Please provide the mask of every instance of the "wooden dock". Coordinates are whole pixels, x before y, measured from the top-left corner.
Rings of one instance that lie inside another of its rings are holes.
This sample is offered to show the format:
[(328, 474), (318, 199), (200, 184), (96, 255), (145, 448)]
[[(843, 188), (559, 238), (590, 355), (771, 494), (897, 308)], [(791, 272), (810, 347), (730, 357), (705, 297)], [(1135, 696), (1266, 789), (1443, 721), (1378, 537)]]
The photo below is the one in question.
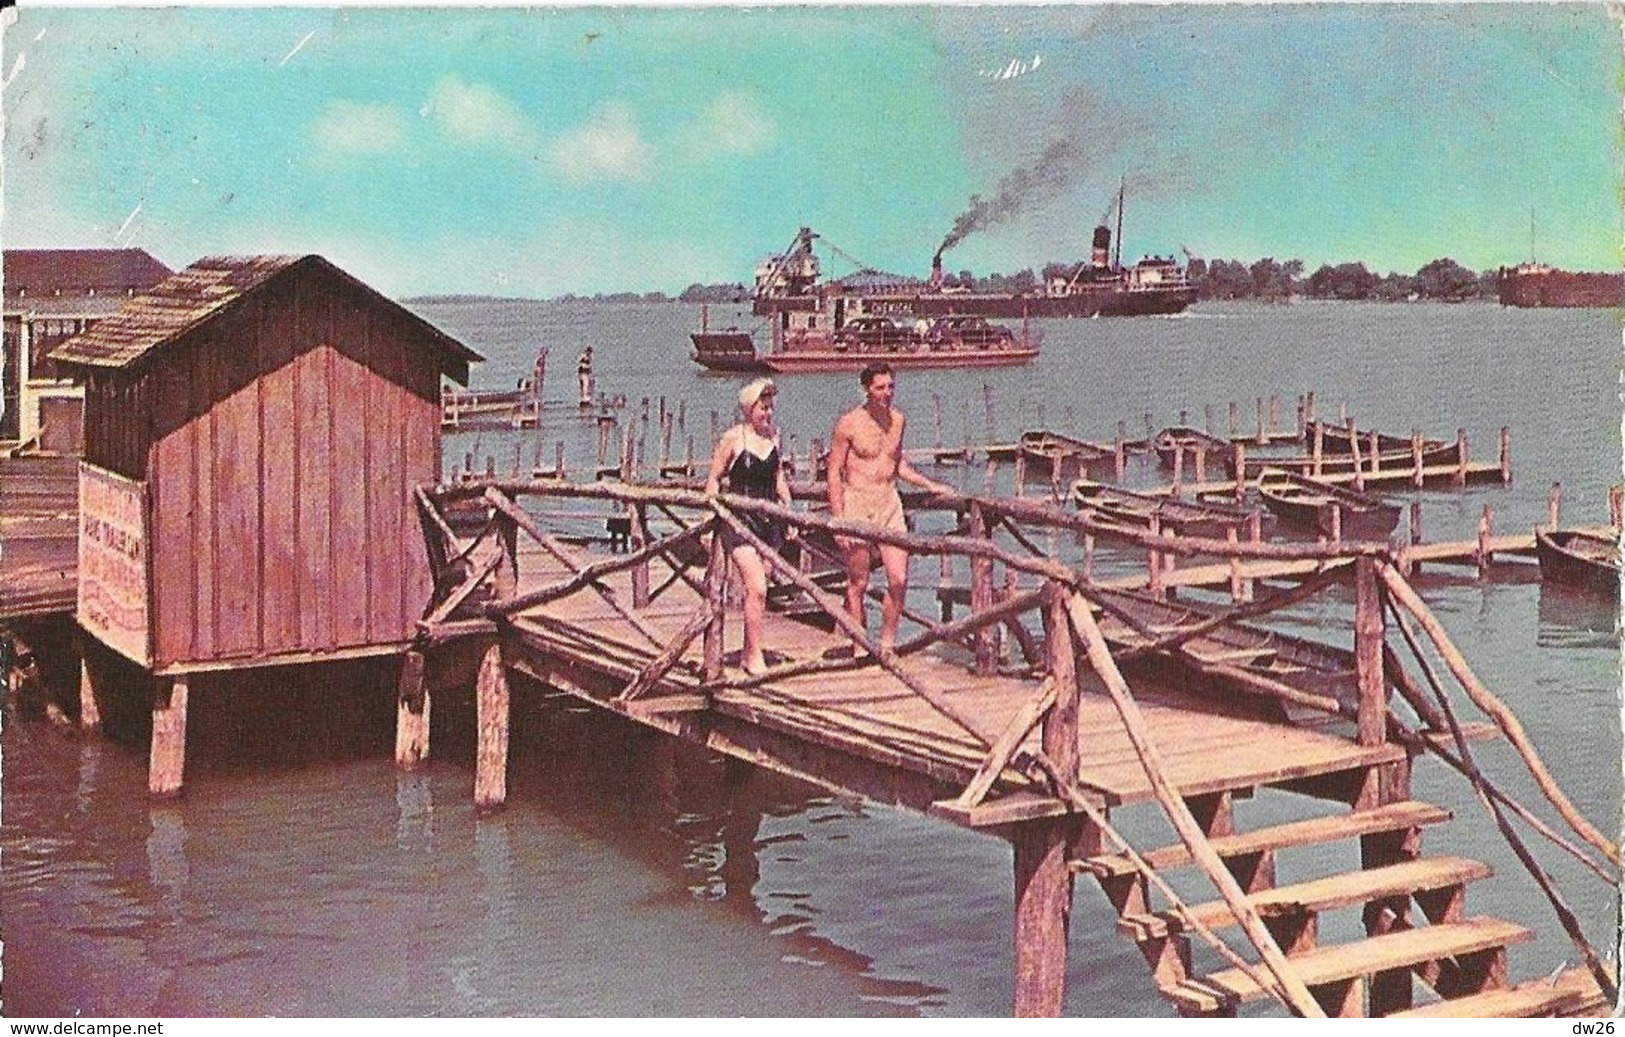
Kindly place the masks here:
[(78, 458), (73, 456), (25, 455), (16, 457), (0, 457), (0, 621), (73, 612), (77, 591), (78, 503)]
[[(1456, 657), (1424, 605), (1410, 595), (1387, 545), (1230, 545), (1249, 561), (1306, 562), (1323, 571), (1300, 588), (1214, 616), (1190, 612), (1163, 623), (1040, 552), (1009, 551), (988, 537), (1001, 522), (1041, 519), (1034, 502), (960, 497), (940, 503), (967, 514), (969, 535), (900, 535), (734, 497), (712, 498), (672, 487), (487, 481), (442, 488), (418, 497), (437, 590), (402, 676), (398, 759), (408, 767), (428, 753), (428, 701), (448, 685), (477, 682), (476, 804), (492, 810), (506, 798), (507, 713), (532, 680), (634, 721), (839, 792), (897, 804), (1010, 840), (1015, 858), (1016, 1013), (1057, 1014), (1064, 991), (1067, 902), (1074, 873), (1095, 877), (1148, 962), (1153, 983), (1184, 1014), (1233, 1014), (1244, 1001), (1272, 996), (1297, 1015), (1590, 1013), (1613, 997), (1617, 979), (1592, 956), (1542, 989), (1511, 984), (1505, 948), (1533, 936), (1523, 927), (1463, 913), (1467, 887), (1489, 871), (1472, 860), (1421, 851), (1422, 828), (1443, 828), (1449, 814), (1408, 797), (1414, 757), (1438, 752), (1475, 775), (1467, 744), (1491, 729), (1530, 751), (1462, 662), (1458, 676), (1497, 721), (1493, 728), (1447, 720), (1385, 643), (1384, 597), (1404, 602), (1456, 671)], [(770, 668), (754, 677), (729, 664), (739, 638), (717, 529), (753, 538), (738, 516), (752, 511), (790, 523), (803, 536), (856, 535), (970, 563), (971, 612), (940, 623), (916, 616), (921, 632), (883, 652), (808, 571), (810, 552), (791, 560), (757, 544), (779, 582), (830, 621), (821, 629), (778, 613), (764, 620)], [(1213, 639), (1239, 621), (1336, 584), (1356, 589), (1350, 641), (1321, 679), (1278, 642)], [(621, 555), (592, 555), (566, 545), (531, 513), (566, 500), (623, 508), (632, 533)], [(1241, 832), (1231, 803), (1277, 789), (1343, 803), (1344, 812)], [(1276, 856), (1342, 839), (1359, 841), (1361, 868), (1287, 886), (1275, 883)], [(1141, 852), (1120, 839), (1111, 813), (1156, 806), (1174, 825), (1180, 844)], [(1221, 951), (1232, 967), (1203, 975), (1192, 971), (1191, 945), (1238, 926), (1252, 952)], [(1220, 894), (1211, 904), (1185, 904), (1159, 873), (1196, 865)], [(1325, 945), (1317, 935), (1321, 914), (1364, 909), (1365, 939)], [(1552, 790), (1547, 795), (1587, 842), (1618, 866), (1615, 848)], [(478, 532), (455, 534), (445, 508), (481, 509)], [(1025, 663), (999, 668), (994, 641), (1007, 631)], [(994, 568), (1005, 569), (1004, 591), (994, 590)]]

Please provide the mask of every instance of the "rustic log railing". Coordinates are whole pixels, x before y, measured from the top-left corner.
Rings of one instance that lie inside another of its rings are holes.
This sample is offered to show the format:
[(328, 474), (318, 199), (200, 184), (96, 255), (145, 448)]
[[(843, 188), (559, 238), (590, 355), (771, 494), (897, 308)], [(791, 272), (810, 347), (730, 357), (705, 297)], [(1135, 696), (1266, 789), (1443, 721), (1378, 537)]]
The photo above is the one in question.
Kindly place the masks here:
[[(956, 514), (955, 532), (932, 535), (898, 532), (746, 498), (657, 485), (480, 480), (418, 492), (416, 497), (435, 577), (435, 595), (422, 624), (426, 642), (471, 632), (489, 636), (519, 613), (586, 591), (596, 594), (655, 651), (612, 700), (623, 707), (735, 689), (771, 694), (774, 682), (809, 673), (879, 668), (964, 734), (981, 759), (954, 803), (968, 811), (1011, 776), (1056, 798), (1131, 852), (1080, 785), (1078, 703), (1082, 688), (1079, 652), (1109, 693), (1155, 798), (1256, 949), (1263, 969), (1236, 962), (1285, 1005), (1302, 1016), (1323, 1014), (1172, 783), (1118, 663), (1160, 653), (1244, 691), (1352, 721), (1361, 746), (1396, 740), (1413, 752), (1433, 751), (1470, 780), (1516, 854), (1540, 885), (1611, 1002), (1615, 988), (1563, 901), (1510, 825), (1509, 812), (1606, 879), (1618, 875), (1618, 848), (1571, 806), (1529, 743), (1511, 712), (1483, 686), (1405, 579), (1388, 545), (1355, 543), (1277, 544), (1112, 529), (1113, 536), (1146, 550), (1154, 573), (1165, 555), (1281, 559), (1317, 563), (1300, 584), (1171, 629), (1151, 629), (1082, 574), (1041, 548), (1035, 528), (1093, 534), (1096, 522), (1033, 500), (947, 495), (915, 503)], [(970, 612), (940, 624), (921, 619), (922, 631), (887, 649), (874, 642), (837, 597), (752, 531), (747, 514), (777, 519), (804, 542), (817, 535), (860, 537), (922, 555), (967, 560), (971, 579)], [(1292, 606), (1332, 586), (1353, 582), (1355, 593), (1353, 644), (1357, 695), (1353, 704), (1196, 655), (1188, 643), (1222, 626)], [(792, 659), (753, 674), (728, 675), (722, 662), (722, 634), (727, 608), (727, 559), (717, 533), (724, 529), (756, 548), (773, 577), (799, 590), (855, 645), (853, 659)], [(994, 729), (934, 686), (908, 658), (940, 643), (970, 641), (975, 672), (991, 674), (998, 668), (991, 635), (1000, 628), (1020, 629), (1038, 684), (1001, 729)], [(1419, 624), (1465, 692), (1517, 749), (1562, 819), (1614, 866), (1600, 865), (1489, 782), (1472, 760), (1463, 726), (1404, 617)], [(631, 551), (584, 563), (518, 503), (520, 497), (600, 500), (634, 515)], [(702, 604), (672, 636), (638, 613), (681, 581), (701, 594)], [(519, 589), (517, 534), (523, 532), (570, 573), (543, 587)], [(489, 513), (473, 537), (459, 538), (442, 510), (451, 503), (473, 501)], [(1051, 826), (1037, 844), (1017, 843), (1018, 866), (1066, 852), (1061, 828)], [(1097, 611), (1135, 631), (1140, 643), (1113, 654), (1095, 617)], [(698, 679), (660, 690), (695, 640), (703, 641)], [(1385, 642), (1390, 613), (1423, 674), (1425, 688)], [(1389, 706), (1390, 686), (1415, 710), (1420, 726), (1415, 728)], [(636, 602), (622, 602), (605, 578), (627, 572)], [(1234, 961), (1234, 955), (1192, 917), (1192, 928)], [(657, 535), (647, 520), (653, 509), (673, 527)], [(650, 565), (659, 562), (672, 571), (651, 588)], [(1021, 620), (1035, 613), (1043, 636), (1041, 644)], [(994, 566), (1006, 569), (1005, 590), (994, 588)], [(1061, 894), (1046, 886), (1032, 895), (1047, 903)], [(1183, 903), (1153, 875), (1178, 912)], [(1039, 580), (1037, 587), (1020, 587), (1022, 576)], [(1052, 875), (1034, 862), (1027, 873)], [(704, 564), (703, 580), (688, 571)], [(1002, 531), (1014, 546), (995, 542)]]

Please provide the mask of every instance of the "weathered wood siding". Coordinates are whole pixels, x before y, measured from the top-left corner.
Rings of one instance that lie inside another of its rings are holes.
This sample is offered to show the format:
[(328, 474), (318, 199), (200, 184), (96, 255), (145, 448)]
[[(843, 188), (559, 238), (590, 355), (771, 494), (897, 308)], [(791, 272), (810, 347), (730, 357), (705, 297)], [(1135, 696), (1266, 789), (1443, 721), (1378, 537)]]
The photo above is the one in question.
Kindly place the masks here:
[(332, 278), (301, 271), (259, 287), (233, 312), (177, 342), (141, 379), (152, 398), (133, 440), (150, 445), (145, 466), (152, 491), (156, 668), (295, 656), (410, 640), (432, 582), (410, 516), (412, 487), (439, 476), (439, 363), (430, 345), (397, 313)]

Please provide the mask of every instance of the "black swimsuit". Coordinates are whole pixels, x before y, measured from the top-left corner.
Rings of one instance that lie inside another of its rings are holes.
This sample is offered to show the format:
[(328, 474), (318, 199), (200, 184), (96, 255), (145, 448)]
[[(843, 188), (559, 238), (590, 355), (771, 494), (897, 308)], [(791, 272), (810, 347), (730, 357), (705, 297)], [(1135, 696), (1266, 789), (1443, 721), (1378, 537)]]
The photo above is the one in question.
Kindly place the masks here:
[[(742, 447), (728, 469), (728, 486), (731, 493), (759, 500), (777, 503), (777, 484), (781, 461), (776, 444), (765, 457), (758, 457)], [(740, 512), (739, 517), (752, 532), (776, 551), (781, 550), (785, 536), (784, 525), (779, 521), (751, 513)], [(724, 546), (730, 551), (747, 542), (729, 527), (723, 527)]]

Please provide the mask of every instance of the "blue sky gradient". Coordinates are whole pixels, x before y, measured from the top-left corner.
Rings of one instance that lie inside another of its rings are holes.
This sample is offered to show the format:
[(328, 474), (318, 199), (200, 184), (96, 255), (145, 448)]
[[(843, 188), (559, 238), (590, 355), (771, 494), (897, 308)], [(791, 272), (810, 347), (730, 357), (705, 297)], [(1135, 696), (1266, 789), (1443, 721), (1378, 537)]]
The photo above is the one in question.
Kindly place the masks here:
[[(1128, 180), (1124, 258), (1189, 249), (1208, 258), (1356, 261), (1406, 273), (1443, 255), (1480, 270), (1529, 258), (1531, 245), (1542, 260), (1578, 270), (1621, 266), (1621, 29), (1601, 4), (995, 7), (438, 9), (23, 9), (4, 32), (4, 240), (8, 246), (142, 246), (176, 267), (207, 253), (320, 252), (388, 293), (465, 292), (529, 296), (623, 290), (677, 292), (691, 282), (748, 281), (756, 262), (809, 224), (856, 261), (918, 276), (973, 194), (989, 199), (1018, 170), (1039, 186), (1002, 221), (971, 234), (945, 256), (949, 270), (1010, 271), (1085, 255), (1089, 231)], [(1036, 169), (1046, 151), (1067, 161)]]

